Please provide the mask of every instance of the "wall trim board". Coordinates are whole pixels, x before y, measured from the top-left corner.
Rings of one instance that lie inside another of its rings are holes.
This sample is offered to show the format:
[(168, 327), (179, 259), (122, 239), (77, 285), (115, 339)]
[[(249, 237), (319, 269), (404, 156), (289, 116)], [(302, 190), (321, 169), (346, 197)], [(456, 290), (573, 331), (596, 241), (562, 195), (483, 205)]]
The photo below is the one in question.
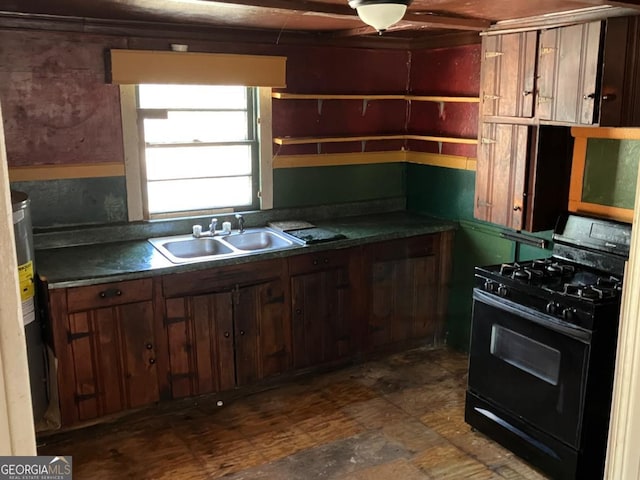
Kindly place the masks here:
[(35, 181), (86, 178), (112, 177), (125, 176), (125, 168), (124, 163), (114, 162), (108, 162), (97, 164), (52, 165), (44, 165), (20, 167), (13, 167), (9, 168), (9, 178), (11, 182), (26, 181)]
[(410, 163), (434, 166), (457, 169), (464, 170), (470, 170), (475, 171), (477, 162), (475, 158), (459, 156), (423, 152), (407, 151), (406, 154), (406, 161)]
[(202, 84), (286, 87), (286, 56), (245, 55), (218, 53), (184, 52), (144, 50), (129, 50), (111, 49), (109, 53), (108, 82), (118, 84), (162, 83), (177, 84)]
[(380, 152), (364, 152), (346, 153), (299, 155), (275, 155), (273, 159), (273, 168), (287, 168), (308, 167), (329, 166), (352, 165), (387, 163), (404, 163), (407, 159), (404, 151), (382, 151)]
[(591, 138), (614, 139), (619, 139), (640, 140), (640, 128), (625, 128), (603, 127), (571, 127), (571, 133), (574, 138)]
[(285, 155), (275, 155), (273, 159), (273, 168), (290, 168), (309, 167), (390, 163), (410, 163), (457, 169), (476, 171), (476, 159), (467, 157), (421, 152), (417, 152), (400, 150), (399, 151), (364, 152), (323, 154)]

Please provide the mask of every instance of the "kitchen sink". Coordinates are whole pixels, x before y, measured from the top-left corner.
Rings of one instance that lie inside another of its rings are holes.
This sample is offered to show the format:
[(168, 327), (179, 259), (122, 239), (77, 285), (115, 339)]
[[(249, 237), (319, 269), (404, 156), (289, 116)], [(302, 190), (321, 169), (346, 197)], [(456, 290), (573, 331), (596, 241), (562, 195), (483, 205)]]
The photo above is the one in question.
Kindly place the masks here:
[(250, 231), (224, 236), (222, 240), (241, 250), (250, 251), (285, 248), (294, 244), (294, 241), (272, 231), (266, 230), (260, 230), (258, 231)]
[(249, 254), (291, 248), (303, 245), (302, 241), (285, 233), (276, 231), (267, 227), (246, 229), (243, 233), (237, 232), (196, 238), (191, 234), (148, 239), (150, 243), (169, 260), (174, 263), (182, 263), (203, 261)]

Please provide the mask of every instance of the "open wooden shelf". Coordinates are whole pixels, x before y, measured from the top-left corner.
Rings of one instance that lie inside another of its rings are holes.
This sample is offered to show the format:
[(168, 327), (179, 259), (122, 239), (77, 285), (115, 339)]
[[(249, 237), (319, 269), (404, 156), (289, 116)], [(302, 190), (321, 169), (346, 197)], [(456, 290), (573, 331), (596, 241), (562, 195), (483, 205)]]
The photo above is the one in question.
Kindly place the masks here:
[(428, 135), (402, 134), (389, 134), (387, 135), (346, 136), (332, 137), (274, 137), (273, 142), (279, 145), (293, 145), (321, 143), (333, 143), (376, 140), (414, 140), (447, 143), (467, 144), (474, 145), (478, 142), (476, 138), (472, 139), (468, 138), (448, 137)]
[(456, 103), (479, 103), (479, 97), (453, 96), (436, 96), (416, 95), (394, 94), (303, 94), (279, 92), (273, 92), (271, 97), (275, 99), (306, 100), (394, 100), (417, 101)]

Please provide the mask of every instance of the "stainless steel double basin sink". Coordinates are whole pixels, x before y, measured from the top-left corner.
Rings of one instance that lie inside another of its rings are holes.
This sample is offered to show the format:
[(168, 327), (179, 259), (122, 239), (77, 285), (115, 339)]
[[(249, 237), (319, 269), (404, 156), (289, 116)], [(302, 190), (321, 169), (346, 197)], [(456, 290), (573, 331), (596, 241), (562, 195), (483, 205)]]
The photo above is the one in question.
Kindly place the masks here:
[(191, 234), (148, 239), (150, 243), (161, 253), (173, 263), (182, 263), (203, 261), (256, 253), (293, 248), (304, 245), (303, 241), (286, 233), (274, 230), (268, 227), (246, 229), (243, 233), (235, 232), (213, 236), (195, 237)]

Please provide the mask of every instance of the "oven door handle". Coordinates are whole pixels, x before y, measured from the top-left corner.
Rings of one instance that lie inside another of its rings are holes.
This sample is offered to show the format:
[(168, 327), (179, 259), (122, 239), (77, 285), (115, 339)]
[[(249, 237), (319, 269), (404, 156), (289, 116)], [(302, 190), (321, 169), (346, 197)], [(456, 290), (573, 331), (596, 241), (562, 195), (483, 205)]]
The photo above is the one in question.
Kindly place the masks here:
[(590, 343), (591, 339), (591, 332), (580, 327), (572, 325), (548, 315), (539, 312), (528, 307), (525, 307), (503, 298), (498, 299), (491, 295), (476, 288), (473, 293), (473, 299), (481, 302), (493, 307), (527, 319), (527, 320), (564, 335), (585, 343)]

